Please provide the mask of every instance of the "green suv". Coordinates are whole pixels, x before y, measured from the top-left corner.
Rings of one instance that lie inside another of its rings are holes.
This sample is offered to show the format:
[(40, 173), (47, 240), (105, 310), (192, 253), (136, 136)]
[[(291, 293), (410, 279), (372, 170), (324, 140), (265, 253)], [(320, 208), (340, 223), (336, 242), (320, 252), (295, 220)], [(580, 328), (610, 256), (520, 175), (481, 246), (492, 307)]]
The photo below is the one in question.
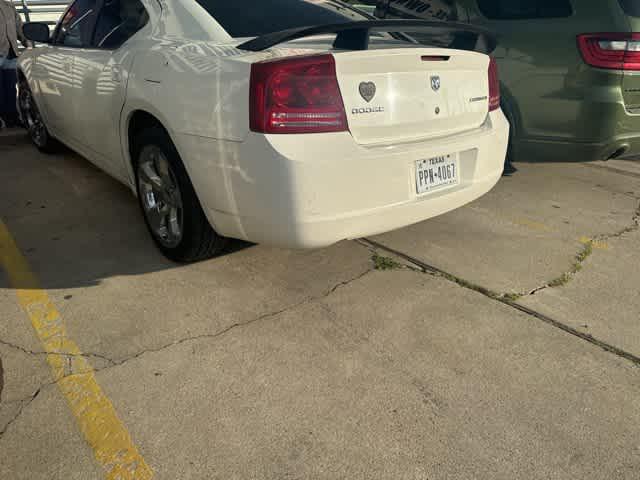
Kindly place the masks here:
[(500, 68), (503, 109), (512, 125), (511, 157), (516, 159), (599, 160), (640, 153), (640, 32), (640, 13), (640, 0), (360, 0), (352, 3), (375, 5), (374, 16), (381, 18), (406, 18), (468, 22), (488, 28), (497, 34), (500, 43), (494, 54)]

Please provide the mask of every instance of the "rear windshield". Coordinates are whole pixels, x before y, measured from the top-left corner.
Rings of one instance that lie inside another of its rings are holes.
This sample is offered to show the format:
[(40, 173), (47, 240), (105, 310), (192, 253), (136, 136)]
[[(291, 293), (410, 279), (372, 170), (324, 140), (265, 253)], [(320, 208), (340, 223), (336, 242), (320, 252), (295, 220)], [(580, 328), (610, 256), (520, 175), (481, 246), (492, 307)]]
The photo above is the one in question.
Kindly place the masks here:
[(640, 0), (619, 0), (622, 7), (626, 14), (631, 16), (640, 17)]
[(258, 36), (287, 29), (308, 26), (365, 20), (369, 18), (341, 2), (332, 0), (195, 0), (234, 38)]

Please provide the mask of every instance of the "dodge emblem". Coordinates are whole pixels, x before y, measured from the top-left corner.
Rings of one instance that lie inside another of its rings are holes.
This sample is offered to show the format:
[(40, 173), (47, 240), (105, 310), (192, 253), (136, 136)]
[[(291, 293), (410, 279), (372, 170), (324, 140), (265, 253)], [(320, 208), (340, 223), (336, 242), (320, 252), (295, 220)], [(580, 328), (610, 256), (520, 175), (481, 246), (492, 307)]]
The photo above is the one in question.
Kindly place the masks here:
[(431, 76), (430, 78), (432, 91), (438, 92), (441, 86), (441, 81), (440, 76)]
[(362, 82), (359, 86), (359, 92), (362, 97), (366, 102), (370, 102), (374, 97), (376, 93), (376, 87), (375, 83), (371, 82)]

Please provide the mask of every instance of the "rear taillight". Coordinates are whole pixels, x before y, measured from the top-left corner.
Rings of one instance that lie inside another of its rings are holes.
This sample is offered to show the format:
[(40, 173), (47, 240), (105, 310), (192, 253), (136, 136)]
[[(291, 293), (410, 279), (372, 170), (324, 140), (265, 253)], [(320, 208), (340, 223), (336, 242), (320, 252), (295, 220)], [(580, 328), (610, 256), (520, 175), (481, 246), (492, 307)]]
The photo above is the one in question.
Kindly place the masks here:
[(500, 87), (497, 63), (495, 59), (491, 57), (488, 70), (489, 88), (489, 111), (494, 111), (500, 107)]
[(252, 65), (250, 84), (250, 127), (253, 132), (279, 134), (337, 132), (347, 130), (346, 114), (336, 75), (335, 61), (332, 55), (317, 55), (296, 57), (286, 59), (260, 62)]
[(586, 63), (591, 66), (604, 69), (626, 70), (635, 71), (640, 70), (640, 33), (597, 33), (593, 34), (584, 34), (578, 36), (578, 45), (583, 58)]

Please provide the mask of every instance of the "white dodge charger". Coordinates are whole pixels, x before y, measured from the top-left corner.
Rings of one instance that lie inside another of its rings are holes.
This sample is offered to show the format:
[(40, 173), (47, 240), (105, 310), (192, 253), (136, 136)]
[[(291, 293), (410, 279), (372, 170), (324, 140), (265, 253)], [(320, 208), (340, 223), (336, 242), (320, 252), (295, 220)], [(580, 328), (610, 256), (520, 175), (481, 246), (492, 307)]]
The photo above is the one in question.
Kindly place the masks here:
[[(487, 54), (496, 46), (489, 33), (463, 24), (414, 21), (376, 21), (336, 0), (75, 0), (52, 32), (42, 23), (26, 23), (25, 35), (42, 46), (25, 52), (19, 62), (19, 107), (34, 143), (45, 152), (62, 142), (135, 191), (149, 231), (163, 254), (176, 261), (194, 261), (217, 254), (229, 237), (279, 246), (302, 248), (322, 247), (341, 240), (385, 232), (433, 217), (461, 206), (488, 192), (501, 177), (510, 127), (500, 109), (499, 83), (495, 64)], [(433, 43), (417, 45), (409, 34), (418, 30), (433, 37)]]

